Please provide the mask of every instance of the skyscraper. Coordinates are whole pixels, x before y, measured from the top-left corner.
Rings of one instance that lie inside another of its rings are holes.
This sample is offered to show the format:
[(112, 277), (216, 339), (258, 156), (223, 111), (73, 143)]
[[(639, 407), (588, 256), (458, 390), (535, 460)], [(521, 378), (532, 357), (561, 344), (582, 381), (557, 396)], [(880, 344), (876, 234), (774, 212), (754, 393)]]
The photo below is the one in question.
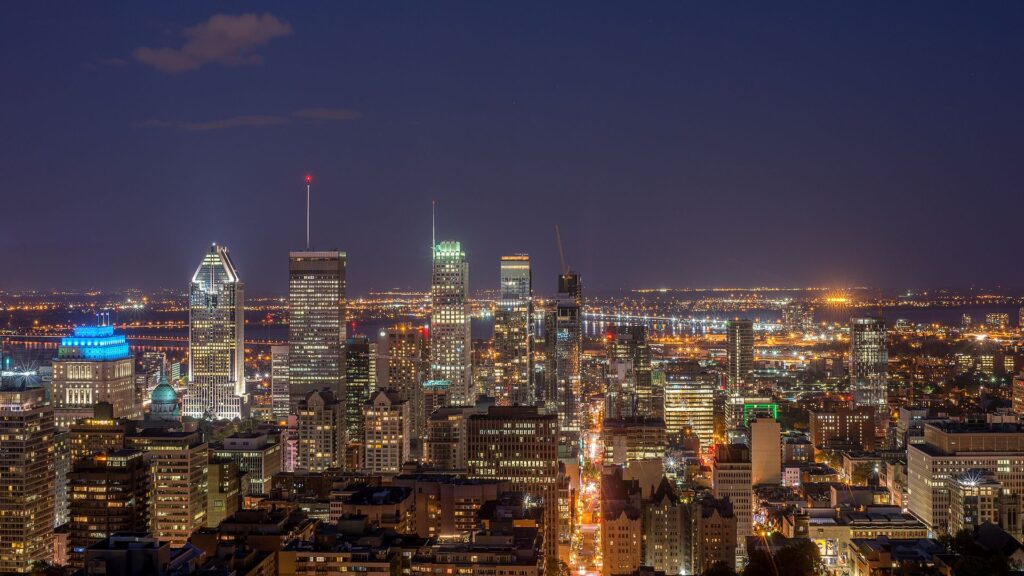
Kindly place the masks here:
[(662, 406), (655, 404), (656, 396), (653, 388), (651, 351), (649, 346), (647, 329), (642, 326), (613, 325), (606, 331), (605, 338), (609, 375), (607, 416), (618, 418), (629, 416), (658, 417), (662, 415)]
[(290, 348), (286, 345), (271, 346), (271, 390), (273, 415), (279, 419), (287, 418), (290, 413), (290, 394), (288, 361)]
[(369, 399), (372, 392), (377, 389), (376, 372), (376, 343), (370, 341), (366, 336), (356, 335), (346, 340), (346, 380), (345, 384), (346, 426), (348, 442), (362, 444), (364, 440), (364, 419), (363, 415), (364, 405)]
[(372, 474), (398, 474), (403, 464), (408, 460), (410, 451), (409, 416), (409, 404), (395, 390), (376, 390), (364, 404), (363, 409), (364, 425), (366, 437), (365, 445), (364, 470)]
[(28, 573), (33, 562), (48, 562), (53, 558), (55, 501), (54, 420), (52, 407), (46, 403), (44, 388), (0, 390), (0, 437), (4, 438), (0, 458), (0, 467), (4, 472), (0, 479), (0, 573)]
[(184, 410), (184, 415), (196, 418), (215, 419), (241, 418), (245, 392), (244, 367), (244, 292), (242, 283), (225, 247), (213, 244), (203, 257), (192, 278), (189, 294), (190, 315), (189, 354), (189, 378)]
[(872, 407), (876, 413), (876, 434), (884, 433), (885, 423), (888, 419), (887, 390), (887, 361), (886, 330), (884, 318), (852, 318), (850, 322), (850, 388), (854, 407)]
[(432, 311), (430, 331), (430, 354), (432, 378), (451, 382), (448, 398), (449, 405), (470, 405), (476, 398), (472, 388), (470, 310), (468, 298), (469, 284), (469, 269), (465, 253), (457, 241), (442, 241), (433, 247), (432, 302)]
[(497, 374), (496, 399), (499, 404), (532, 404), (535, 396), (532, 384), (532, 372), (533, 332), (531, 320), (533, 311), (532, 300), (532, 280), (529, 256), (521, 254), (501, 257), (500, 270), (500, 294), (495, 313), (494, 346), (496, 355), (495, 366)]
[(124, 335), (116, 334), (112, 325), (76, 326), (72, 335), (62, 338), (57, 357), (53, 361), (53, 398), (56, 425), (61, 429), (68, 429), (74, 422), (93, 416), (93, 408), (96, 403), (107, 402), (112, 406), (114, 419), (141, 419), (142, 408), (135, 386), (134, 362)]
[(331, 468), (342, 468), (345, 464), (346, 431), (345, 420), (345, 407), (343, 402), (338, 400), (329, 390), (311, 392), (300, 403), (298, 409), (298, 456), (297, 469), (312, 472), (318, 472)]
[(418, 440), (425, 431), (425, 422), (428, 415), (421, 384), (428, 365), (424, 327), (414, 327), (408, 324), (400, 324), (389, 327), (384, 331), (381, 343), (384, 351), (381, 357), (383, 364), (382, 368), (383, 380), (379, 386), (396, 390), (410, 405), (410, 426), (414, 450), (419, 444)]
[(346, 337), (346, 253), (337, 251), (290, 252), (289, 277), (289, 385), (293, 396), (301, 397), (326, 387), (340, 400), (344, 394), (344, 344)]
[(579, 430), (579, 416), (577, 412), (576, 399), (580, 393), (580, 383), (582, 340), (582, 289), (579, 275), (571, 272), (559, 275), (559, 291), (545, 318), (544, 336), (545, 340), (545, 371), (544, 402), (548, 409), (558, 410), (561, 431)]
[(747, 319), (734, 319), (727, 322), (727, 378), (728, 390), (730, 394), (743, 394), (753, 369), (753, 358), (754, 334), (752, 321)]
[(117, 532), (148, 532), (150, 525), (149, 476), (143, 453), (135, 450), (120, 449), (111, 452), (93, 455), (76, 461), (69, 477), (71, 517), (69, 544), (73, 566), (83, 566), (85, 551), (87, 547)]

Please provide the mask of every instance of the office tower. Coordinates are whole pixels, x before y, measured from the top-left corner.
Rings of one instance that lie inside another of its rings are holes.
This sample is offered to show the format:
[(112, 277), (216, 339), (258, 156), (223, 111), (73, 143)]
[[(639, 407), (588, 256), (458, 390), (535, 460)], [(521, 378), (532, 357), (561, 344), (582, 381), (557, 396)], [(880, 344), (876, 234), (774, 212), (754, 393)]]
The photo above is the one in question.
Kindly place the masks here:
[(271, 382), (272, 410), (274, 417), (279, 420), (286, 419), (291, 412), (290, 397), (289, 369), (288, 365), (289, 348), (286, 344), (271, 346)]
[(582, 314), (582, 287), (579, 276), (572, 272), (559, 275), (559, 291), (545, 317), (544, 335), (545, 339), (545, 382), (543, 399), (545, 407), (558, 413), (560, 430), (564, 431), (579, 430), (580, 422), (576, 400), (581, 392)]
[(699, 438), (701, 452), (706, 453), (713, 444), (715, 392), (718, 386), (714, 374), (707, 373), (690, 375), (678, 375), (670, 373), (666, 376), (664, 395), (665, 432), (667, 436), (675, 441), (688, 429)]
[(795, 301), (791, 301), (782, 307), (782, 324), (785, 329), (792, 332), (807, 332), (813, 329), (814, 325), (813, 313), (813, 309), (808, 303)]
[(660, 460), (665, 458), (667, 442), (664, 421), (656, 418), (632, 417), (617, 419), (605, 419), (601, 429), (602, 442), (605, 450), (604, 462), (624, 466), (632, 461), (656, 459)]
[(486, 413), (471, 414), (466, 422), (468, 475), (470, 479), (491, 480), (505, 480), (511, 482), (513, 490), (528, 493), (533, 497), (539, 498), (544, 507), (544, 543), (549, 556), (554, 556), (557, 546), (559, 529), (558, 492), (559, 471), (558, 450), (558, 423), (555, 414), (541, 414), (536, 406), (514, 406), (508, 407), (490, 406)]
[(269, 494), (273, 476), (282, 471), (283, 455), (282, 445), (278, 436), (272, 436), (265, 432), (238, 432), (211, 446), (211, 454), (218, 459), (231, 459), (237, 462), (240, 471), (248, 475), (250, 485), (247, 493), (257, 495)]
[(345, 386), (346, 426), (347, 438), (349, 443), (362, 445), (364, 441), (364, 418), (363, 409), (372, 392), (377, 389), (376, 372), (376, 360), (377, 352), (376, 343), (370, 341), (366, 336), (356, 335), (346, 339), (346, 362), (345, 367), (346, 373)]
[(685, 552), (683, 548), (687, 504), (681, 498), (667, 478), (663, 477), (653, 495), (643, 504), (643, 565), (652, 567), (667, 574), (683, 574)]
[(729, 393), (735, 395), (745, 393), (749, 385), (754, 366), (754, 338), (753, 321), (746, 319), (732, 319), (727, 324), (727, 381)]
[(398, 474), (403, 464), (408, 460), (410, 452), (410, 426), (409, 405), (395, 390), (378, 390), (365, 402), (363, 414), (366, 440), (364, 446), (364, 469), (371, 474)]
[(93, 416), (79, 421), (72, 425), (69, 432), (70, 460), (72, 465), (79, 460), (96, 454), (112, 452), (124, 448), (125, 440), (128, 429), (128, 422), (115, 420), (112, 415), (112, 408), (109, 403), (99, 403), (95, 407)]
[(425, 433), (425, 421), (429, 415), (424, 402), (423, 390), (421, 386), (426, 368), (429, 364), (423, 327), (414, 327), (408, 324), (399, 324), (387, 328), (382, 339), (382, 344), (385, 349), (381, 357), (383, 378), (381, 386), (395, 390), (410, 404), (410, 426), (414, 448), (418, 446), (418, 440)]
[(238, 461), (232, 458), (219, 458), (215, 456), (208, 460), (208, 479), (209, 493), (207, 494), (206, 527), (216, 528), (223, 520), (234, 515), (242, 506), (242, 499), (247, 490), (249, 481), (248, 475), (241, 472)]
[(753, 485), (780, 485), (782, 480), (781, 473), (782, 469), (781, 456), (781, 428), (779, 422), (770, 417), (758, 417), (749, 420), (751, 448), (751, 476)]
[(75, 463), (69, 479), (71, 518), (69, 541), (72, 565), (76, 567), (83, 567), (86, 548), (116, 533), (125, 532), (147, 532), (150, 527), (149, 473), (142, 451), (119, 449), (82, 458)]
[(646, 327), (638, 326), (612, 325), (605, 333), (606, 355), (609, 370), (606, 414), (611, 417), (661, 417), (662, 406), (656, 406), (652, 375), (652, 360)]
[(532, 279), (529, 256), (520, 254), (509, 256), (502, 256), (500, 264), (500, 293), (495, 312), (494, 345), (497, 382), (494, 396), (500, 405), (521, 404), (534, 404), (535, 391), (532, 385), (533, 367), (533, 331), (532, 320), (533, 310)]
[(740, 532), (736, 515), (731, 501), (727, 498), (705, 496), (693, 502), (691, 509), (692, 537), (690, 554), (692, 559), (689, 571), (683, 573), (700, 574), (718, 562), (723, 562), (733, 571), (737, 565), (737, 536)]
[[(948, 479), (962, 476), (973, 469), (981, 469), (993, 472), (996, 481), (1000, 482), (1004, 491), (1020, 499), (1024, 493), (1024, 426), (1017, 423), (978, 423), (930, 422), (924, 424), (923, 444), (910, 444), (907, 448), (907, 471), (910, 513), (920, 519), (929, 530), (937, 534), (951, 534), (950, 510), (952, 505)], [(1012, 523), (1019, 524), (1014, 518)]]
[(727, 498), (731, 503), (735, 517), (736, 553), (737, 565), (746, 557), (746, 536), (752, 535), (752, 503), (753, 499), (751, 457), (749, 448), (742, 444), (722, 444), (717, 446), (716, 457), (712, 467), (712, 492), (715, 498), (723, 499)]
[(192, 276), (189, 293), (189, 378), (183, 415), (203, 419), (233, 419), (242, 417), (245, 392), (244, 367), (244, 297), (243, 285), (226, 248), (213, 244)]
[(825, 411), (813, 410), (809, 412), (809, 425), (810, 439), (816, 450), (856, 450), (873, 451), (876, 445), (875, 428), (875, 411), (872, 407), (856, 408), (848, 408), (844, 407), (835, 410)]
[(208, 480), (208, 445), (199, 431), (186, 432), (149, 428), (125, 436), (126, 448), (143, 452), (150, 471), (150, 497), (152, 502), (150, 531), (159, 540), (169, 542), (173, 548), (185, 546), (192, 532), (205, 525), (207, 510)]
[(469, 273), (468, 262), (459, 242), (445, 241), (433, 246), (432, 309), (430, 331), (430, 355), (432, 379), (451, 381), (447, 403), (453, 405), (473, 404), (475, 394), (472, 388), (471, 356), (470, 308), (468, 299), (469, 283)]
[(318, 472), (333, 468), (344, 468), (346, 443), (345, 424), (345, 405), (328, 390), (323, 390), (318, 392), (311, 392), (299, 403), (297, 423), (298, 433), (298, 454), (297, 469), (310, 472)]
[(53, 402), (57, 428), (66, 430), (76, 421), (91, 416), (95, 403), (107, 402), (112, 405), (115, 418), (138, 419), (142, 417), (142, 407), (136, 394), (134, 362), (124, 335), (115, 333), (112, 325), (75, 327), (72, 335), (62, 338), (57, 356), (53, 361)]
[(337, 399), (343, 399), (344, 359), (344, 344), (346, 337), (346, 253), (337, 251), (317, 251), (313, 252), (291, 252), (289, 256), (289, 350), (288, 369), (291, 394), (299, 399), (312, 392), (327, 388)]
[(4, 472), (0, 478), (0, 573), (28, 573), (33, 562), (47, 562), (53, 557), (55, 502), (55, 469), (53, 441), (55, 432), (53, 408), (46, 403), (44, 388), (28, 389), (0, 389), (0, 437), (4, 438), (0, 452), (0, 467)]
[(885, 321), (881, 318), (852, 318), (850, 322), (850, 349), (849, 356), (850, 388), (854, 407), (872, 407), (876, 413), (875, 425), (876, 435), (884, 435), (888, 418), (887, 379), (887, 353)]

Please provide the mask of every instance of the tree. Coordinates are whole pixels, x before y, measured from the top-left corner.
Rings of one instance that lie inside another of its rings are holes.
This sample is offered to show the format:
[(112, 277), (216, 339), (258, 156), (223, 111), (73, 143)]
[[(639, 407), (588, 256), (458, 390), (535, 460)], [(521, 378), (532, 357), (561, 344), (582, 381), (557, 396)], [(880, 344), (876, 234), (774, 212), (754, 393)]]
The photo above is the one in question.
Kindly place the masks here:
[(802, 541), (780, 549), (773, 556), (766, 551), (754, 550), (749, 555), (749, 561), (743, 572), (743, 576), (814, 576), (822, 572), (823, 568), (818, 547), (810, 541)]

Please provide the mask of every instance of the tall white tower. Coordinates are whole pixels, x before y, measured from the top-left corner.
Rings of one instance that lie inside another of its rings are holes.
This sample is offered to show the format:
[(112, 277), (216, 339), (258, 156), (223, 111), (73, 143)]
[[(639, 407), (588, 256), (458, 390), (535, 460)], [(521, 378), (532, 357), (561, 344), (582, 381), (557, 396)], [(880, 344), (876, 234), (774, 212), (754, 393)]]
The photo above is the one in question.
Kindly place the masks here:
[(451, 381), (448, 400), (450, 405), (465, 405), (475, 401), (475, 392), (472, 386), (470, 308), (468, 299), (469, 283), (469, 270), (465, 253), (457, 241), (444, 241), (433, 245), (432, 310), (430, 332), (430, 355), (432, 379)]

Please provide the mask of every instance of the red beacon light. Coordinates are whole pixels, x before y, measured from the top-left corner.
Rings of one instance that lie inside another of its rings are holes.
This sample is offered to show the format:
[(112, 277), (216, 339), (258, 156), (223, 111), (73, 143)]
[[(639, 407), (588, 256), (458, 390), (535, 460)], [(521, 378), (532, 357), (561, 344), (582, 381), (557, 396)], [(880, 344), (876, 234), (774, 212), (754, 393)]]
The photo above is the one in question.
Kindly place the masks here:
[(305, 183), (310, 184), (312, 180), (312, 176), (310, 175), (306, 175), (305, 179)]

